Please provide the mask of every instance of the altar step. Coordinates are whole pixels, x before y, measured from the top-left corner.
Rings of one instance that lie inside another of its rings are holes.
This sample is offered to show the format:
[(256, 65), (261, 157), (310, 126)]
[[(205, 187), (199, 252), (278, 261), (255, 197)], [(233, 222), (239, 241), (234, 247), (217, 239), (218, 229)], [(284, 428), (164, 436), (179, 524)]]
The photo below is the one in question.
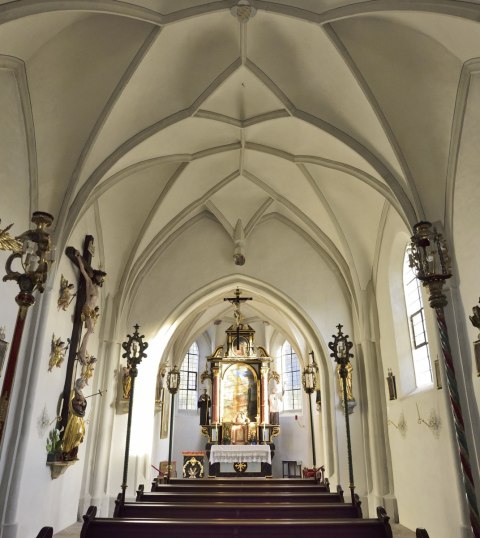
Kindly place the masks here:
[[(302, 486), (309, 485), (314, 485), (319, 482), (314, 478), (277, 478), (255, 477), (246, 478), (238, 477), (233, 477), (229, 478), (225, 477), (213, 477), (211, 478), (194, 479), (178, 478), (170, 478), (170, 485), (180, 485), (185, 486), (193, 483), (201, 485), (205, 484), (217, 486), (220, 485), (264, 485), (271, 485), (275, 486), (280, 485), (287, 485), (292, 486), (297, 484)], [(152, 484), (152, 491), (154, 491), (153, 487), (160, 484), (155, 480)]]
[(144, 519), (148, 518), (211, 519), (219, 518), (226, 519), (266, 519), (270, 518), (283, 519), (327, 519), (350, 518), (361, 518), (362, 514), (360, 504), (332, 503), (304, 503), (306, 504), (283, 502), (265, 502), (260, 504), (246, 503), (213, 502), (205, 503), (177, 503), (169, 502), (159, 503), (137, 502), (128, 502), (122, 503), (117, 501), (114, 517)]
[(220, 501), (231, 503), (258, 503), (271, 502), (273, 496), (277, 502), (298, 503), (314, 503), (337, 502), (343, 502), (343, 495), (339, 493), (316, 491), (317, 490), (307, 493), (297, 493), (290, 491), (268, 492), (236, 492), (220, 491), (201, 492), (171, 492), (167, 491), (139, 493), (136, 501), (153, 503), (158, 502), (169, 502), (200, 503)]
[(197, 492), (200, 493), (207, 493), (221, 490), (224, 493), (233, 493), (237, 492), (242, 493), (277, 492), (275, 493), (284, 492), (300, 493), (323, 492), (329, 492), (329, 486), (319, 484), (315, 486), (302, 484), (269, 484), (264, 482), (260, 483), (242, 483), (238, 484), (232, 483), (218, 485), (205, 483), (200, 484), (193, 480), (184, 485), (178, 484), (156, 484), (152, 489), (153, 492), (163, 492), (172, 493), (176, 492), (189, 493)]

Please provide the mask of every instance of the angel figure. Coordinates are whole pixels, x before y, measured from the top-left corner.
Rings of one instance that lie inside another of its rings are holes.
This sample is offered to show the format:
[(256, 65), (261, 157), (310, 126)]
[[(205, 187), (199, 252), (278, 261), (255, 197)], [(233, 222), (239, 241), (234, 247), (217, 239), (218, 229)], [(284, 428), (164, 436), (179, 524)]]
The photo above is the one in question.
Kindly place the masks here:
[[(8, 230), (12, 227), (13, 223), (9, 225), (4, 229), (0, 229), (0, 250), (8, 250), (14, 252), (20, 252), (22, 249), (22, 243), (13, 237), (9, 234)], [(0, 221), (1, 224), (1, 218)]]
[(72, 301), (76, 294), (74, 291), (74, 284), (68, 282), (68, 280), (61, 274), (60, 290), (59, 297), (57, 302), (58, 310), (63, 309), (61, 310), (66, 311), (69, 305)]
[(95, 364), (97, 361), (96, 357), (87, 354), (86, 359), (86, 360), (82, 365), (82, 369), (81, 376), (85, 382), (86, 385), (88, 385), (88, 380), (93, 376)]
[(70, 339), (67, 339), (66, 343), (60, 338), (56, 338), (53, 334), (51, 344), (51, 351), (48, 371), (52, 371), (53, 367), (60, 367), (65, 357), (65, 354), (68, 348), (70, 343)]

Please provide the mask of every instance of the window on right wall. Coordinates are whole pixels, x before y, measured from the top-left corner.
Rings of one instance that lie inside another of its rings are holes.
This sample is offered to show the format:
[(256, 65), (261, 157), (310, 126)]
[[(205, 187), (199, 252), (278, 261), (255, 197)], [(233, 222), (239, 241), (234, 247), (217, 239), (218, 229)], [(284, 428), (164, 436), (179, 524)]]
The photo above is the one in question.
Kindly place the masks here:
[(433, 383), (432, 370), (424, 312), (420, 283), (409, 264), (409, 259), (407, 251), (404, 258), (403, 275), (403, 284), (407, 316), (410, 335), (410, 339), (415, 377), (417, 388), (427, 387)]

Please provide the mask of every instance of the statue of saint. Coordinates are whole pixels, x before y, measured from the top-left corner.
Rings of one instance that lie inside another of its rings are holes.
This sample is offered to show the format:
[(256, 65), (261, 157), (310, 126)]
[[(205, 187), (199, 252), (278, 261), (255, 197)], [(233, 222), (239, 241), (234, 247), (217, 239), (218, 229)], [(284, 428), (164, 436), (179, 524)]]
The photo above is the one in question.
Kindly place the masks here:
[(245, 424), (251, 422), (244, 411), (240, 411), (236, 416), (235, 421), (235, 423), (240, 424)]
[(64, 433), (62, 444), (62, 451), (66, 460), (73, 460), (77, 459), (78, 446), (83, 442), (85, 434), (85, 426), (84, 419), (87, 402), (82, 390), (85, 385), (85, 380), (81, 377), (75, 381), (75, 386), (69, 406), (69, 418)]
[(124, 366), (123, 369), (122, 384), (123, 392), (123, 396), (122, 396), (124, 400), (128, 400), (130, 398), (131, 388), (131, 382), (130, 369), (128, 366)]
[(210, 423), (209, 410), (211, 405), (211, 401), (210, 397), (207, 393), (207, 389), (204, 389), (203, 393), (199, 398), (197, 405), (197, 408), (200, 409), (200, 425), (207, 425)]
[(277, 425), (279, 424), (279, 420), (280, 402), (283, 401), (283, 396), (285, 391), (283, 386), (280, 393), (275, 385), (274, 385), (271, 390), (269, 397), (269, 418), (270, 424)]
[[(347, 371), (346, 384), (347, 397), (347, 401), (354, 401), (352, 379), (352, 374), (353, 368), (351, 363), (347, 361), (346, 367)], [(340, 375), (340, 365), (338, 364), (336, 368), (338, 389), (341, 403), (344, 398), (343, 391), (343, 383), (342, 379)]]

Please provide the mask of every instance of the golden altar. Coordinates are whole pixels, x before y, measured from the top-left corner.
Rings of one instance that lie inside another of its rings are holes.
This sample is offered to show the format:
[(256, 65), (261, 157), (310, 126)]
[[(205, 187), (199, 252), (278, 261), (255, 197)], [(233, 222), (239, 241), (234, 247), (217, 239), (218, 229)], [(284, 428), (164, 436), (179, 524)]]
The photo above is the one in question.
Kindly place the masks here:
[(226, 330), (226, 345), (219, 345), (212, 355), (207, 358), (207, 370), (202, 375), (202, 381), (210, 378), (212, 385), (211, 410), (212, 419), (210, 424), (202, 425), (202, 433), (207, 437), (206, 452), (210, 459), (210, 476), (227, 476), (239, 474), (237, 467), (225, 473), (220, 470), (219, 462), (211, 460), (211, 449), (217, 445), (236, 446), (263, 445), (261, 452), (269, 452), (270, 457), (257, 463), (262, 465), (249, 466), (252, 476), (271, 476), (271, 458), (274, 452), (273, 438), (280, 433), (279, 424), (269, 424), (269, 385), (279, 381), (277, 373), (271, 371), (271, 358), (263, 346), (256, 346), (254, 340), (255, 331), (251, 326), (243, 322), (239, 307), (240, 293), (237, 288), (236, 299), (227, 299), (234, 304), (236, 322)]

